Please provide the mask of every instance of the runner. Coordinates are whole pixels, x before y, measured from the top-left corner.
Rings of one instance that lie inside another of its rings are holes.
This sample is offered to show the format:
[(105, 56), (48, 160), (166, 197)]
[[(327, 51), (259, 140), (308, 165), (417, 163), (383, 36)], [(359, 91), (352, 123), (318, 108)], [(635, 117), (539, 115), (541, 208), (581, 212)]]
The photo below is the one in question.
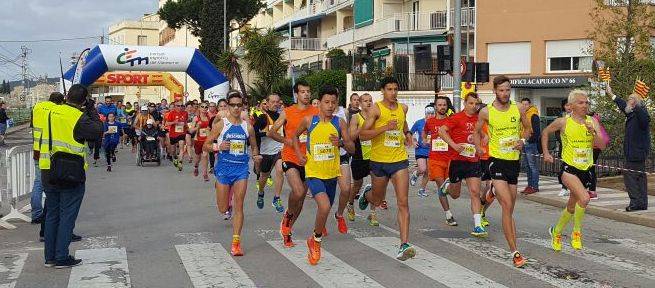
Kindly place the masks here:
[(372, 107), (369, 117), (365, 120), (360, 136), (360, 140), (372, 140), (370, 163), (372, 175), (372, 191), (362, 194), (359, 200), (359, 210), (365, 210), (370, 203), (376, 206), (380, 205), (384, 196), (390, 179), (392, 182), (396, 195), (398, 210), (397, 214), (401, 243), (396, 259), (403, 261), (416, 256), (416, 249), (409, 243), (409, 236), (410, 216), (408, 204), (409, 177), (408, 170), (408, 157), (403, 141), (408, 148), (412, 146), (412, 135), (408, 128), (405, 117), (408, 109), (406, 105), (398, 103), (397, 99), (398, 87), (398, 81), (393, 78), (384, 78), (381, 84), (382, 100)]
[(414, 142), (415, 152), (415, 158), (418, 166), (417, 170), (413, 171), (410, 180), (410, 185), (415, 186), (418, 180), (418, 177), (421, 176), (421, 183), (417, 195), (420, 197), (427, 197), (428, 195), (425, 190), (428, 182), (427, 167), (428, 154), (430, 149), (429, 145), (429, 141), (423, 141), (424, 137), (423, 138), (424, 129), (427, 119), (434, 117), (435, 111), (434, 106), (430, 105), (425, 107), (425, 117), (416, 121), (410, 130), (412, 134), (416, 137)]
[[(215, 172), (217, 181), (215, 185), (218, 211), (223, 214), (233, 209), (234, 214), (232, 219), (233, 231), (231, 250), (232, 256), (243, 256), (240, 237), (244, 219), (243, 210), (243, 203), (247, 189), (248, 171), (248, 163), (251, 156), (256, 163), (262, 160), (256, 143), (254, 130), (250, 124), (241, 120), (240, 116), (243, 105), (243, 98), (239, 92), (231, 92), (227, 97), (229, 109), (228, 118), (216, 118), (212, 125), (213, 127), (203, 147), (204, 152), (212, 150), (220, 154)], [(246, 146), (250, 146), (252, 155), (248, 153)], [(230, 194), (235, 195), (233, 203)], [(221, 141), (215, 145), (211, 145), (216, 141)]]
[(314, 107), (318, 107), (319, 103), (319, 100), (317, 99), (312, 99), (311, 101), (311, 105)]
[[(337, 178), (340, 193), (339, 196), (339, 201), (338, 208), (334, 216), (337, 223), (338, 231), (343, 234), (346, 234), (348, 229), (346, 222), (343, 216), (343, 206), (344, 208), (350, 197), (350, 192), (352, 183), (351, 179), (350, 162), (351, 155), (343, 148), (339, 148), (340, 152), (340, 166), (339, 164), (340, 174)], [(334, 114), (345, 123), (348, 123), (347, 112), (345, 108), (339, 106)], [(357, 98), (357, 106), (358, 102), (359, 98)]]
[[(294, 136), (297, 128), (306, 116), (318, 115), (318, 109), (310, 105), (310, 87), (308, 83), (302, 80), (298, 80), (294, 86), (294, 91), (298, 102), (290, 107), (285, 108), (283, 112), (275, 122), (272, 128), (268, 131), (267, 136), (281, 143), (284, 143), (281, 153), (283, 162), (282, 166), (291, 189), (288, 200), (287, 211), (285, 212), (280, 225), (280, 232), (283, 239), (283, 243), (285, 247), (293, 247), (292, 234), (292, 227), (302, 210), (305, 196), (307, 193), (307, 186), (305, 183), (305, 168), (300, 164), (300, 160), (297, 156), (293, 147), (292, 139)], [(299, 136), (299, 148), (303, 155), (306, 148), (307, 137), (306, 133)], [(284, 126), (284, 136), (280, 135), (278, 131)]]
[[(430, 143), (430, 149), (428, 163), (428, 177), (430, 181), (435, 181), (438, 188), (442, 185), (448, 177), (449, 173), (448, 169), (450, 164), (449, 146), (439, 135), (439, 128), (448, 122), (447, 113), (448, 110), (447, 97), (438, 96), (435, 103), (436, 109), (435, 117), (429, 118), (426, 122), (424, 129), (425, 133), (423, 134), (424, 142)], [(445, 214), (446, 223), (450, 226), (458, 226), (450, 210), (447, 195), (438, 192), (439, 201)]]
[[(371, 140), (360, 141), (359, 137), (365, 120), (368, 116), (372, 103), (372, 96), (365, 92), (360, 98), (361, 110), (358, 114), (353, 114), (350, 121), (349, 130), (350, 136), (355, 142), (355, 152), (352, 156), (351, 169), (353, 181), (350, 192), (347, 199), (347, 203), (342, 204), (342, 199), (343, 195), (340, 193), (338, 212), (339, 216), (343, 214), (345, 208), (347, 211), (347, 217), (349, 221), (355, 221), (355, 216), (354, 203), (355, 197), (359, 192), (363, 184), (363, 179), (370, 174), (370, 165), (369, 161), (371, 152)], [(370, 205), (370, 213), (367, 217), (370, 226), (379, 226), (374, 205)], [(367, 185), (364, 191), (371, 190), (371, 185)]]
[[(491, 224), (486, 217), (486, 212), (495, 199), (495, 193), (493, 192), (493, 188), (491, 175), (489, 171), (490, 158), (489, 153), (488, 144), (489, 142), (488, 125), (489, 124), (485, 123), (482, 128), (481, 139), (481, 147), (484, 152), (480, 157), (481, 180), (484, 188), (481, 190), (480, 197), (482, 207), (480, 212), (482, 220), (481, 223), (483, 227), (487, 227)], [(487, 106), (487, 105), (478, 100), (478, 113), (483, 108)]]
[(447, 122), (439, 128), (439, 137), (448, 144), (450, 155), (449, 176), (440, 187), (440, 194), (450, 194), (454, 200), (460, 197), (461, 189), (461, 181), (465, 180), (470, 194), (471, 208), (474, 221), (474, 227), (471, 234), (476, 237), (487, 237), (487, 231), (481, 226), (480, 177), (480, 166), (473, 142), (473, 135), (475, 131), (475, 126), (478, 121), (478, 114), (477, 107), (478, 95), (474, 92), (470, 92), (464, 98), (464, 109), (460, 112), (456, 113), (449, 117)]
[(513, 218), (514, 205), (516, 201), (518, 177), (520, 169), (519, 155), (526, 135), (521, 136), (523, 127), (529, 125), (522, 115), (516, 104), (510, 102), (511, 90), (510, 79), (503, 75), (494, 77), (493, 86), (496, 98), (492, 104), (480, 110), (478, 122), (476, 126), (474, 139), (477, 151), (480, 155), (484, 152), (481, 146), (481, 131), (484, 124), (488, 124), (489, 136), (490, 172), (497, 199), (502, 208), (502, 221), (503, 231), (512, 255), (514, 266), (518, 268), (523, 266), (528, 262), (517, 249), (515, 222)]
[[(321, 244), (326, 222), (335, 198), (337, 184), (340, 173), (340, 164), (339, 147), (343, 147), (350, 152), (354, 152), (354, 144), (350, 139), (345, 120), (333, 115), (338, 104), (338, 90), (332, 86), (322, 86), (319, 96), (319, 115), (305, 116), (298, 126), (292, 140), (294, 149), (301, 165), (305, 166), (308, 186), (318, 206), (313, 234), (307, 238), (308, 254), (308, 260), (311, 265), (316, 265), (321, 257)], [(307, 135), (307, 149), (300, 150), (300, 135)]]
[(590, 103), (586, 92), (582, 90), (572, 90), (568, 96), (571, 112), (570, 117), (560, 117), (553, 122), (543, 131), (541, 138), (544, 160), (549, 163), (554, 163), (554, 159), (548, 149), (549, 134), (559, 131), (562, 142), (562, 182), (569, 188), (570, 193), (566, 208), (563, 211), (556, 225), (549, 228), (549, 232), (551, 236), (551, 243), (553, 250), (558, 251), (562, 250), (561, 235), (571, 218), (573, 218), (573, 231), (571, 235), (571, 246), (576, 250), (582, 249), (582, 223), (586, 208), (590, 200), (588, 189), (591, 182), (591, 170), (593, 166), (593, 150), (594, 144), (601, 149), (605, 148), (606, 144), (601, 135), (600, 124), (595, 118), (588, 116)]
[(255, 131), (259, 131), (261, 138), (261, 147), (260, 152), (263, 158), (260, 167), (260, 173), (258, 181), (258, 194), (257, 205), (260, 210), (264, 205), (264, 198), (265, 188), (269, 179), (272, 170), (275, 169), (274, 192), (274, 196), (272, 200), (272, 205), (279, 214), (285, 211), (280, 198), (284, 182), (284, 175), (282, 169), (282, 161), (280, 153), (282, 149), (282, 143), (278, 142), (271, 138), (265, 135), (281, 115), (277, 112), (281, 105), (280, 95), (276, 94), (270, 94), (267, 99), (266, 104), (263, 108), (263, 113), (255, 120)]
[(185, 110), (188, 114), (187, 123), (187, 129), (185, 137), (185, 144), (184, 148), (186, 153), (184, 153), (184, 157), (188, 156), (189, 160), (188, 160), (191, 164), (195, 158), (194, 147), (195, 131), (191, 131), (191, 127), (195, 125), (196, 116), (197, 114), (197, 110), (194, 105), (192, 101), (188, 101), (185, 105)]
[(183, 167), (184, 150), (186, 133), (187, 129), (188, 113), (182, 109), (184, 106), (181, 101), (177, 101), (174, 103), (174, 110), (170, 111), (165, 117), (165, 125), (168, 127), (169, 141), (168, 149), (169, 153), (173, 158), (173, 165), (180, 171), (182, 171)]
[(199, 107), (200, 110), (194, 118), (189, 128), (191, 135), (194, 135), (194, 140), (193, 144), (194, 150), (194, 177), (199, 176), (199, 165), (202, 165), (203, 179), (205, 181), (209, 181), (208, 172), (208, 153), (202, 149), (209, 133), (210, 129), (210, 119), (207, 112), (208, 108), (208, 103), (202, 103)]
[(106, 160), (107, 164), (107, 172), (112, 172), (112, 162), (116, 162), (116, 156), (115, 151), (120, 142), (120, 138), (122, 134), (122, 125), (120, 122), (116, 122), (116, 118), (114, 112), (109, 112), (107, 116), (107, 120), (104, 124), (103, 131), (103, 137), (102, 146), (105, 153)]

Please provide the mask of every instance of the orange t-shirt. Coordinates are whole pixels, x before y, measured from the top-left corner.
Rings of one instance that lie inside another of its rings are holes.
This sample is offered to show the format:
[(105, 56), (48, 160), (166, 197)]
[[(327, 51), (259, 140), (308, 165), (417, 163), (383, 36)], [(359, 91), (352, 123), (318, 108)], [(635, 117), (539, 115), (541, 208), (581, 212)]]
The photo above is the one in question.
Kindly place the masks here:
[[(310, 106), (307, 109), (301, 110), (297, 108), (297, 104), (283, 109), (286, 117), (286, 122), (284, 126), (284, 133), (285, 138), (291, 139), (291, 137), (295, 137), (296, 130), (299, 125), (303, 119), (307, 116), (312, 116), (318, 114), (318, 110), (316, 107)], [(297, 164), (299, 163), (299, 159), (298, 159), (294, 150), (292, 146), (284, 145), (281, 151), (281, 156), (283, 161), (290, 162)], [(300, 143), (300, 149), (303, 156), (306, 152), (306, 144), (307, 140), (306, 133), (305, 133), (299, 137)]]
[[(480, 158), (482, 160), (487, 160), (490, 158), (489, 151), (488, 143), (485, 145), (481, 145), (485, 152), (484, 153)], [(489, 135), (488, 128), (488, 124), (485, 122), (482, 127), (482, 133), (484, 133), (485, 134), (480, 136), (487, 136)], [(483, 144), (482, 142), (481, 144)]]

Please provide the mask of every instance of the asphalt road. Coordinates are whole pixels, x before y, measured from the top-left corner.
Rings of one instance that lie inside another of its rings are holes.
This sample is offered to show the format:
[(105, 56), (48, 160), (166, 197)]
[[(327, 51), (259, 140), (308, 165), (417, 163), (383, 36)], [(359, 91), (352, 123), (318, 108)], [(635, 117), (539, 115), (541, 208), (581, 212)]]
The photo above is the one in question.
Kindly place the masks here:
[[(392, 258), (398, 246), (395, 201), (392, 190), (387, 195), (389, 210), (379, 212), (381, 227), (370, 227), (362, 215), (349, 224), (349, 234), (338, 234), (333, 217), (328, 222), (329, 235), (323, 239), (323, 258), (317, 267), (307, 265), (304, 239), (311, 233), (316, 205), (307, 197), (304, 210), (293, 230), (297, 246), (290, 249), (283, 248), (277, 231), (281, 215), (270, 206), (271, 193), (267, 194), (264, 210), (257, 209), (252, 174), (247, 197), (242, 241), (245, 257), (234, 258), (228, 255), (232, 225), (217, 214), (212, 184), (192, 176), (188, 164), (183, 172), (177, 172), (167, 160), (161, 167), (137, 167), (128, 149), (119, 150), (119, 160), (112, 173), (106, 172), (104, 165), (90, 168), (86, 193), (75, 231), (84, 236), (84, 240), (71, 246), (77, 257), (84, 259), (84, 264), (75, 268), (58, 270), (43, 267), (43, 247), (38, 241), (38, 226), (20, 222), (17, 230), (0, 230), (0, 287), (379, 287), (655, 287), (655, 242), (652, 228), (617, 222), (589, 215), (585, 218), (584, 235), (585, 250), (576, 253), (567, 245), (560, 254), (550, 250), (547, 227), (557, 221), (560, 211), (552, 207), (522, 200), (517, 203), (515, 214), (520, 249), (530, 262), (524, 269), (513, 268), (500, 225), (500, 209), (496, 204), (489, 210), (490, 234), (487, 239), (476, 239), (469, 235), (473, 223), (467, 195), (450, 203), (459, 227), (448, 227), (433, 192), (426, 198), (417, 198), (415, 186), (410, 188), (411, 228), (410, 241), (419, 248), (416, 259), (400, 262)], [(283, 196), (285, 206), (288, 189), (285, 185)]]

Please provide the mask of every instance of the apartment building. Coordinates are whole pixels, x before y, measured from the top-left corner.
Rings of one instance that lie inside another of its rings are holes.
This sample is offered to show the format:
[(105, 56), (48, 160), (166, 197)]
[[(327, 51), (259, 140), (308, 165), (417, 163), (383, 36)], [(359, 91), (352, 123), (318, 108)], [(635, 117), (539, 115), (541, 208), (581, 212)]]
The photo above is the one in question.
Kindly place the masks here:
[[(159, 42), (159, 30), (160, 22), (157, 14), (147, 14), (136, 20), (124, 20), (111, 25), (108, 28), (107, 44), (116, 45), (158, 46)], [(99, 96), (109, 95), (118, 100), (122, 100), (126, 102), (131, 102), (139, 100), (146, 101), (157, 101), (163, 97), (168, 97), (168, 91), (162, 87), (150, 86), (133, 86), (129, 87), (112, 86), (108, 87), (100, 87), (92, 90), (98, 92)]]

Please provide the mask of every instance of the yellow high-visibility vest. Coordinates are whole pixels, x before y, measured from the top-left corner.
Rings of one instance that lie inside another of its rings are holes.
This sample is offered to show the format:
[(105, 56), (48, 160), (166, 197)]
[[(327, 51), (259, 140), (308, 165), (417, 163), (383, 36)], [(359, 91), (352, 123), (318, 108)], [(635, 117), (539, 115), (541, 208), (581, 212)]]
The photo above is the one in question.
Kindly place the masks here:
[[(50, 169), (50, 157), (56, 153), (67, 153), (81, 156), (83, 159), (86, 155), (86, 146), (82, 143), (77, 142), (74, 138), (74, 128), (80, 117), (82, 116), (83, 112), (72, 106), (65, 104), (54, 106), (50, 111), (47, 122), (50, 127), (49, 132), (50, 138), (48, 141), (44, 141), (42, 146), (49, 146), (52, 142), (52, 147), (49, 151), (48, 157), (40, 156), (39, 165), (41, 169)], [(88, 165), (86, 162), (83, 168), (87, 169)]]

